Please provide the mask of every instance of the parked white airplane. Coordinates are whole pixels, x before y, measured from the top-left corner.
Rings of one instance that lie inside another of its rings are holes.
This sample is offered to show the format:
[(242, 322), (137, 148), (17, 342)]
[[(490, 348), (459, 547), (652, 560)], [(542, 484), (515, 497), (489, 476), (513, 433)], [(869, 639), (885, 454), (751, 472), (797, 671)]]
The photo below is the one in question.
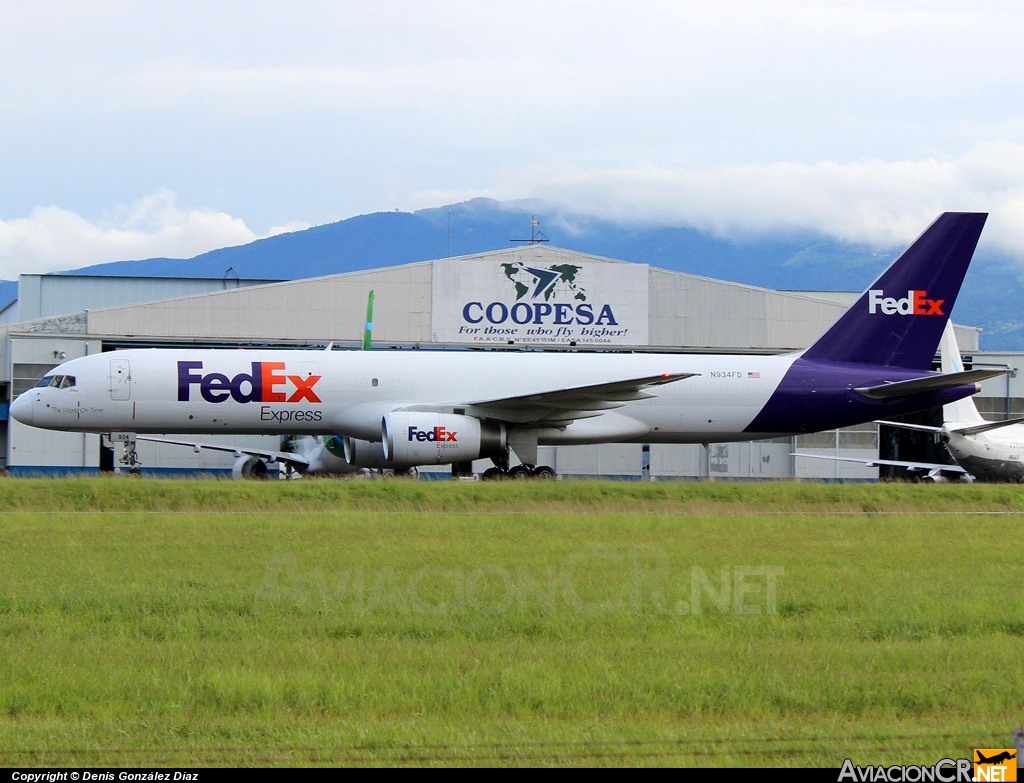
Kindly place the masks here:
[(931, 363), (988, 215), (981, 213), (944, 213), (885, 271), (815, 344), (804, 350), (779, 355), (433, 351), (364, 351), (133, 349), (76, 358), (61, 365), (11, 404), (10, 416), (25, 424), (49, 429), (84, 432), (286, 434), (337, 435), (343, 438), (345, 459), (351, 466), (403, 468), (490, 458), (496, 466), (489, 473), (508, 471), (512, 451), (523, 464), (513, 468), (520, 476), (534, 473), (539, 445), (631, 443), (703, 443), (756, 440), (833, 429), (943, 405), (976, 393), (980, 382), (999, 371), (932, 373)]
[[(941, 427), (881, 420), (877, 423), (894, 427), (933, 433), (942, 441), (956, 464), (887, 460), (870, 460), (853, 458), (823, 457), (829, 459), (856, 462), (869, 466), (891, 466), (904, 468), (913, 475), (925, 477), (935, 481), (968, 481), (975, 480), (992, 483), (1019, 483), (1024, 481), (1024, 417), (997, 421), (987, 421), (981, 416), (972, 398), (966, 397), (943, 406), (943, 423)], [(951, 323), (947, 323), (941, 342), (941, 359), (943, 373), (961, 372), (964, 368), (962, 358)], [(824, 455), (796, 454), (805, 457), (822, 457)]]
[[(367, 460), (365, 465), (354, 465), (345, 459), (343, 439), (336, 435), (282, 435), (282, 450), (271, 450), (226, 444), (180, 440), (159, 436), (135, 435), (135, 440), (190, 447), (197, 452), (202, 449), (231, 453), (235, 458), (231, 476), (237, 479), (262, 479), (268, 477), (268, 465), (279, 465), (282, 469), (282, 478), (292, 478), (303, 475), (327, 476), (366, 473), (375, 468), (383, 472), (387, 470), (395, 475), (416, 475), (416, 466), (407, 466), (398, 470), (391, 470), (392, 466), (380, 460)], [(132, 465), (129, 455), (129, 467), (137, 469), (138, 465)]]

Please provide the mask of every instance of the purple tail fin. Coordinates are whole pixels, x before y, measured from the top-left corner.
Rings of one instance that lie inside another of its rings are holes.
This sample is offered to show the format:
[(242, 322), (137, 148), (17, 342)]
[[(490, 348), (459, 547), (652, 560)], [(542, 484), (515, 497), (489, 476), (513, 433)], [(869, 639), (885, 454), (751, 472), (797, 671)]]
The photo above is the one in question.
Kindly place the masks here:
[(818, 341), (804, 352), (803, 358), (820, 361), (858, 363), (926, 370), (931, 368), (941, 336), (971, 260), (987, 217), (987, 213), (960, 213), (947, 212), (939, 216), (925, 231), (861, 296), (856, 302)]

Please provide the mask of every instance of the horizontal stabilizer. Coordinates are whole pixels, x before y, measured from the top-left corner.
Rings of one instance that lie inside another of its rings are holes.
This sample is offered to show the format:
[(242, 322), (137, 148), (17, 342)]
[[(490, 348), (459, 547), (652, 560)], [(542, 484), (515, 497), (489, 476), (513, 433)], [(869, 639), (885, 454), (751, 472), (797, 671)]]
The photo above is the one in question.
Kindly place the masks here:
[(910, 380), (887, 383), (881, 385), (869, 387), (860, 387), (853, 389), (866, 397), (882, 400), (914, 395), (974, 383), (979, 383), (984, 380), (1006, 374), (1008, 370), (973, 370), (957, 373), (937, 374)]
[(936, 426), (900, 422), (883, 420), (876, 420), (876, 424), (889, 426), (897, 428), (924, 432), (937, 433), (943, 432), (945, 428)]
[(1024, 417), (998, 421), (992, 421), (961, 427), (950, 427), (949, 430), (961, 435), (972, 435), (1013, 425), (1024, 423)]
[(882, 420), (876, 421), (877, 424), (912, 430), (931, 432), (941, 432), (945, 431), (965, 436), (973, 435), (1005, 427), (1024, 423), (1024, 417), (996, 421), (987, 421), (977, 424), (959, 426), (948, 421), (945, 426), (941, 427)]

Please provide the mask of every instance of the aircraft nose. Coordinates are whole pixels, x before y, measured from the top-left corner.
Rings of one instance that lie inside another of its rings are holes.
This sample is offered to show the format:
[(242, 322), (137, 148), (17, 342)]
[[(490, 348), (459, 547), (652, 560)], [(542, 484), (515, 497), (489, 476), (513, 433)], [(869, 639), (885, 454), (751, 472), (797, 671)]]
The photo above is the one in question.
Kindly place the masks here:
[(33, 425), (34, 421), (32, 398), (33, 395), (29, 392), (20, 395), (11, 403), (9, 412), (11, 417), (22, 424)]

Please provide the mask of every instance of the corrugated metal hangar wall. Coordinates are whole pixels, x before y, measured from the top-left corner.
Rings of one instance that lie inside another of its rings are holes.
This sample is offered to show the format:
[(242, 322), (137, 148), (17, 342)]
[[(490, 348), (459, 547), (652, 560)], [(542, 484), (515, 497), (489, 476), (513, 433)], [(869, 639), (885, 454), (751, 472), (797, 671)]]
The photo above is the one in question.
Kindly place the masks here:
[[(241, 281), (229, 287), (222, 281), (197, 282), (184, 297), (180, 281), (152, 279), (128, 284), (116, 278), (99, 292), (95, 276), (75, 288), (73, 276), (31, 276), (24, 287), (38, 298), (31, 311), (41, 317), (4, 326), (1, 399), (13, 399), (63, 359), (122, 347), (192, 345), (232, 347), (273, 346), (350, 349), (362, 344), (368, 295), (374, 291), (373, 345), (378, 350), (427, 350), (431, 349), (776, 352), (808, 346), (841, 314), (854, 295), (779, 292), (556, 249), (546, 245), (529, 245), (496, 252), (288, 282)], [(877, 470), (844, 463), (790, 457), (795, 450), (877, 457), (878, 437), (875, 424), (783, 440), (701, 446), (623, 445), (541, 447), (540, 461), (564, 476), (607, 476), (633, 478), (820, 478), (862, 480), (877, 478)], [(5, 421), (3, 450), (8, 468), (15, 472), (115, 468), (97, 436), (48, 432)], [(231, 469), (232, 455), (163, 444), (138, 444), (145, 471), (223, 471)], [(1016, 409), (1020, 391), (1001, 378), (979, 395), (994, 400), (988, 407)], [(963, 351), (977, 352), (978, 330), (960, 327), (957, 336)], [(232, 443), (277, 448), (277, 439), (253, 436), (228, 439)], [(136, 295), (150, 301), (96, 308), (94, 302), (124, 301)], [(490, 466), (488, 459), (473, 464), (475, 474)], [(439, 466), (432, 474), (450, 476), (449, 466)], [(168, 291), (176, 298), (159, 298), (160, 291)]]

